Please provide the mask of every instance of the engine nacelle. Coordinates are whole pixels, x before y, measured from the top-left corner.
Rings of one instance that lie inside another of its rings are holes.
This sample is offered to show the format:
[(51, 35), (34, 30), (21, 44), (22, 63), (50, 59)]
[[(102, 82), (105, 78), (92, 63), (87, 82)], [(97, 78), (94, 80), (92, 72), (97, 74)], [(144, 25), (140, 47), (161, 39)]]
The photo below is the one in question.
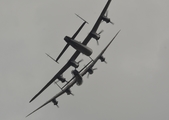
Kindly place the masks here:
[(60, 75), (59, 77), (58, 75), (58, 80), (59, 80), (63, 83), (67, 80), (62, 76), (64, 75)]
[(68, 95), (72, 94), (70, 89), (67, 89), (66, 91), (67, 95)]
[(77, 70), (73, 70), (71, 71), (72, 75), (77, 76), (79, 76), (79, 72)]
[(56, 105), (58, 108), (58, 100), (57, 102), (54, 98), (52, 101), (54, 105)]
[(91, 67), (89, 70), (88, 68), (88, 73), (91, 74), (93, 74), (93, 69)]
[(94, 39), (99, 40), (100, 38), (100, 34), (98, 34), (94, 32), (92, 32), (91, 35)]
[(78, 68), (79, 67), (79, 63), (75, 61), (70, 61), (71, 66), (76, 67), (74, 68)]
[(82, 85), (83, 81), (82, 77), (81, 76), (77, 76), (76, 79), (76, 83), (78, 86)]
[(82, 77), (77, 70), (72, 70), (72, 72), (71, 72), (76, 78), (75, 77), (76, 81), (76, 83), (79, 87), (83, 82), (83, 81)]
[(105, 62), (105, 58), (102, 56), (100, 56), (99, 60), (100, 58), (101, 62)]
[(105, 16), (103, 16), (102, 19), (104, 21), (107, 23), (111, 22), (110, 18), (109, 18)]

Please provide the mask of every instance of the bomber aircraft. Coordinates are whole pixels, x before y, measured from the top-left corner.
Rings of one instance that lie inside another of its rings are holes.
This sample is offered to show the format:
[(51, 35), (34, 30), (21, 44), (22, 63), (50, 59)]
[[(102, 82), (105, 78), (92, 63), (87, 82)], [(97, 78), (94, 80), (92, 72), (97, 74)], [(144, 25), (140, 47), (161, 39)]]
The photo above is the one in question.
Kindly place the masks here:
[(71, 91), (70, 88), (76, 83), (77, 85), (81, 85), (83, 83), (82, 78), (87, 72), (90, 74), (94, 73), (93, 72), (93, 67), (96, 63), (102, 56), (103, 54), (107, 49), (112, 42), (116, 37), (120, 31), (120, 29), (113, 38), (108, 44), (95, 59), (90, 61), (79, 73), (76, 69), (71, 72), (74, 74), (74, 78), (73, 76), (72, 79), (67, 83), (68, 84), (62, 87), (60, 92), (53, 97), (38, 108), (26, 116), (27, 117), (29, 116), (38, 110), (46, 105), (51, 102), (53, 102), (54, 105), (58, 106), (58, 101), (55, 99), (57, 98), (62, 95), (62, 94), (67, 93), (67, 95), (68, 95), (72, 94), (73, 95)]
[[(77, 49), (76, 51), (69, 60), (60, 70), (45, 86), (28, 102), (31, 102), (38, 96), (50, 85), (57, 79), (61, 81), (62, 82), (66, 82), (66, 80), (63, 76), (63, 73), (71, 66), (75, 67), (76, 68), (80, 65), (78, 64), (80, 63), (75, 61), (78, 56), (79, 56), (80, 53)], [(108, 18), (107, 12), (106, 12), (111, 1), (112, 0), (108, 0), (100, 15), (95, 24), (90, 32), (87, 36), (82, 43), (83, 45), (87, 45), (91, 38), (93, 38), (97, 40), (97, 42), (100, 38), (100, 35), (101, 31), (100, 33), (96, 33), (99, 26), (102, 21), (105, 21), (107, 23), (113, 23), (110, 20), (110, 18)], [(56, 61), (57, 63), (57, 58)]]

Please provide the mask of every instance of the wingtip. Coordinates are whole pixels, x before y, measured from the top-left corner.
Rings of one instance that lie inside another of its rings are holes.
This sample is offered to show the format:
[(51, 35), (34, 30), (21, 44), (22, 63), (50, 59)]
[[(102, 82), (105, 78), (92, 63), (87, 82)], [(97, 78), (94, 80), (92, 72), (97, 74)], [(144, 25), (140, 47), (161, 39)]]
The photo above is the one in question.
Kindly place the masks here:
[(28, 102), (30, 103), (35, 99), (33, 98)]
[(81, 19), (86, 23), (89, 24), (88, 22), (77, 14), (75, 12), (75, 15)]
[(30, 103), (38, 96), (36, 95), (28, 102)]

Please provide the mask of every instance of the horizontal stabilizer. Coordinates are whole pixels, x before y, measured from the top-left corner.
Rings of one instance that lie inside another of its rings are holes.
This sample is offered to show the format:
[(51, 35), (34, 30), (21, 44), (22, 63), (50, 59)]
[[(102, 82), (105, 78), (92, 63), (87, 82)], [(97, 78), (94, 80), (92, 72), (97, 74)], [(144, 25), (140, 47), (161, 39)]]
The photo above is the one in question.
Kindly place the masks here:
[(75, 12), (75, 15), (81, 19), (88, 24), (89, 24), (89, 23), (77, 14)]
[(49, 55), (50, 54), (44, 53), (53, 60), (58, 63), (59, 62), (55, 61), (55, 59)]

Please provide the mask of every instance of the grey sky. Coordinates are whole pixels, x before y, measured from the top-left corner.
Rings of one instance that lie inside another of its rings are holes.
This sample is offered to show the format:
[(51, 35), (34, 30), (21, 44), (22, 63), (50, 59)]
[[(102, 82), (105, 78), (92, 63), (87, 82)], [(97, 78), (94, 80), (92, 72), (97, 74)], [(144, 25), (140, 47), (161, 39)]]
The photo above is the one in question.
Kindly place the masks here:
[[(98, 31), (105, 29), (99, 42), (99, 46), (97, 46), (96, 41), (92, 39), (88, 46), (92, 48), (94, 52), (92, 55), (93, 58), (102, 50), (113, 37), (120, 28), (122, 30), (104, 55), (108, 64), (99, 62), (95, 65), (98, 69), (88, 78), (84, 77), (84, 81), (82, 86), (73, 86), (72, 91), (75, 95), (75, 97), (63, 95), (58, 99), (60, 108), (55, 107), (52, 103), (46, 106), (29, 117), (25, 118), (26, 115), (45, 102), (59, 91), (56, 85), (52, 85), (34, 101), (30, 104), (28, 101), (54, 76), (70, 57), (74, 50), (71, 46), (68, 51), (64, 54), (60, 60), (60, 64), (56, 64), (45, 55), (46, 52), (55, 57), (59, 54), (65, 44), (64, 37), (66, 35), (72, 36), (83, 22), (73, 14), (77, 13), (90, 23), (85, 26), (76, 39), (82, 41), (90, 31), (107, 1), (108, 0), (71, 0), (67, 1), (45, 0), (31, 0), (27, 1), (17, 0), (0, 0), (0, 51), (1, 55), (0, 66), (0, 77), (1, 81), (0, 88), (0, 104), (1, 108), (0, 117), (3, 120), (49, 120), (58, 119), (65, 120), (69, 119), (74, 120), (84, 120), (88, 119), (107, 120), (146, 120), (150, 119), (157, 120), (168, 120), (169, 108), (169, 89), (168, 85), (169, 57), (169, 40), (169, 17), (168, 13), (169, 9), (167, 0), (112, 0), (108, 10), (110, 19), (116, 24), (114, 26), (110, 24), (102, 23)], [(77, 60), (84, 59), (84, 62), (81, 63), (81, 67), (90, 60), (84, 55), (80, 55)], [(70, 68), (64, 75), (67, 79), (71, 77)]]

